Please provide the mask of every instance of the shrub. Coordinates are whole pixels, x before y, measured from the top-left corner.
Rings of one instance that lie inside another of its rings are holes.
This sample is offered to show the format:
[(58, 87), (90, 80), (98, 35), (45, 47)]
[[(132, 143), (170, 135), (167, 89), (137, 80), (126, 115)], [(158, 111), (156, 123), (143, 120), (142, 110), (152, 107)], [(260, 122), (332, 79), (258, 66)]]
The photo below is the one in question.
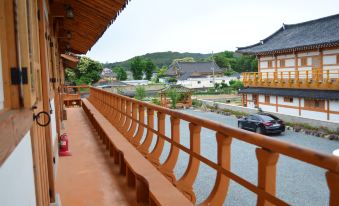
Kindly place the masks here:
[(146, 92), (144, 87), (138, 86), (140, 87), (136, 87), (135, 96), (135, 98), (142, 101), (146, 96)]
[(171, 108), (175, 109), (176, 107), (177, 102), (179, 98), (179, 94), (178, 94), (176, 89), (171, 89), (167, 91), (167, 96), (170, 98), (171, 102)]
[(153, 98), (152, 97), (151, 102), (156, 105), (160, 105), (160, 100), (157, 98)]

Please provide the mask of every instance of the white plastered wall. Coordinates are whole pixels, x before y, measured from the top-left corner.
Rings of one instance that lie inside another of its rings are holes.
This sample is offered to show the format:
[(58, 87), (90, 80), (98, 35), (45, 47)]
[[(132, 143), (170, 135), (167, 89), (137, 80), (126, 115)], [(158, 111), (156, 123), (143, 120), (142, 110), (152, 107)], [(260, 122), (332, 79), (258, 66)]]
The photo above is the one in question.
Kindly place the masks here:
[(33, 165), (32, 152), (31, 139), (29, 131), (22, 139), (21, 141), (0, 168), (0, 204), (3, 206), (36, 206), (36, 200), (35, 187)]

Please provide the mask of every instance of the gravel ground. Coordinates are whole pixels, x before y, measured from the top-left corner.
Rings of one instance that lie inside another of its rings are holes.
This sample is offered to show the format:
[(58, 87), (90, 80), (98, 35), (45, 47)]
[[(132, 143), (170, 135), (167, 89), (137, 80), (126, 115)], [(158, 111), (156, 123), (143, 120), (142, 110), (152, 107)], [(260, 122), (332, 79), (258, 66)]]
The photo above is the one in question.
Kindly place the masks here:
[[(328, 201), (329, 193), (325, 177), (325, 170), (293, 159), (282, 155), (281, 154), (278, 161), (277, 174), (277, 196), (292, 205), (319, 206), (328, 205)], [(235, 139), (233, 139), (232, 144), (231, 171), (254, 184), (257, 184), (257, 162), (255, 154), (255, 146)], [(339, 148), (339, 142), (332, 141), (291, 131), (287, 131), (281, 135), (272, 136), (272, 138), (276, 138), (330, 154), (334, 150)], [(208, 195), (213, 187), (216, 175), (215, 171), (206, 165), (201, 163), (197, 179), (194, 185), (194, 190), (197, 195), (197, 203), (203, 201)], [(243, 206), (250, 205), (256, 205), (256, 195), (233, 181), (231, 181), (230, 187), (224, 205), (239, 205)], [(201, 151), (202, 155), (215, 162), (217, 158), (215, 136), (215, 132), (202, 127), (201, 136)], [(233, 117), (221, 115), (209, 112), (205, 112), (193, 110), (182, 110), (182, 112), (219, 122), (230, 126), (237, 127), (237, 119)], [(178, 180), (184, 173), (188, 163), (188, 155), (180, 151), (179, 159), (175, 169), (175, 174)], [(188, 122), (181, 121), (180, 128), (180, 140), (181, 144), (189, 148), (189, 137)], [(165, 143), (164, 151), (161, 156), (161, 161), (164, 162), (169, 152), (169, 144)], [(170, 137), (170, 120), (166, 116), (166, 136)], [(151, 149), (154, 147), (155, 142), (154, 140)]]

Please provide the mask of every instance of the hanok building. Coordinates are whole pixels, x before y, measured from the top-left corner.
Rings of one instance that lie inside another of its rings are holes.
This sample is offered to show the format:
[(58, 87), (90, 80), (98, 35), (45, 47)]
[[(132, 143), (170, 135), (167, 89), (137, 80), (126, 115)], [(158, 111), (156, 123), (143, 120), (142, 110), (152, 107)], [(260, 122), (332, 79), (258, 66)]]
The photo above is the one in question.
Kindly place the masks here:
[(191, 89), (198, 88), (205, 88), (214, 87), (214, 83), (228, 83), (230, 79), (234, 79), (237, 77), (230, 77), (224, 76), (224, 72), (215, 62), (211, 61), (212, 62), (176, 62), (170, 65), (166, 73), (166, 76), (171, 77), (177, 79), (177, 84), (178, 84)]
[(248, 73), (243, 73), (243, 78), (245, 89), (241, 90), (243, 98), (243, 105), (250, 108), (260, 108), (264, 111), (280, 113), (327, 121), (339, 122), (339, 14), (301, 23), (288, 25), (284, 24), (281, 28), (270, 36), (256, 44), (250, 46), (237, 48), (239, 53), (256, 55), (258, 59), (258, 72)]
[[(78, 59), (67, 56), (71, 52), (75, 54), (85, 54), (92, 47), (127, 4), (128, 0), (1, 0), (0, 5), (0, 206), (7, 206), (112, 205), (165, 205), (192, 206), (197, 202), (202, 205), (224, 205), (230, 186), (234, 183), (239, 184), (257, 196), (257, 205), (289, 205), (286, 201), (279, 198), (276, 194), (277, 165), (279, 154), (301, 161), (305, 164), (317, 166), (327, 171), (316, 175), (328, 185), (326, 199), (330, 206), (339, 205), (339, 158), (275, 139), (206, 120), (199, 117), (144, 102), (97, 88), (89, 87), (89, 98), (83, 98), (79, 95), (74, 95), (82, 107), (71, 107), (64, 109), (63, 92), (65, 87), (64, 66), (75, 67)], [(251, 169), (258, 169), (257, 184), (237, 174), (237, 170), (230, 169), (234, 160), (239, 154), (233, 148), (232, 139), (253, 145), (257, 157)], [(197, 181), (204, 167), (208, 167), (208, 177), (209, 184), (204, 181)], [(237, 192), (235, 200), (245, 198), (242, 193)], [(204, 195), (197, 193), (200, 189), (209, 188)], [(201, 137), (207, 128), (209, 134), (208, 139)], [(204, 154), (207, 149), (214, 151), (212, 156)], [(175, 169), (180, 167), (183, 172), (179, 177)], [(69, 155), (70, 149), (72, 156), (64, 157), (58, 154)], [(63, 135), (66, 131), (68, 135), (68, 139)], [(188, 158), (180, 158), (182, 153)], [(73, 90), (70, 86), (65, 90)], [(205, 139), (211, 144), (207, 146)]]

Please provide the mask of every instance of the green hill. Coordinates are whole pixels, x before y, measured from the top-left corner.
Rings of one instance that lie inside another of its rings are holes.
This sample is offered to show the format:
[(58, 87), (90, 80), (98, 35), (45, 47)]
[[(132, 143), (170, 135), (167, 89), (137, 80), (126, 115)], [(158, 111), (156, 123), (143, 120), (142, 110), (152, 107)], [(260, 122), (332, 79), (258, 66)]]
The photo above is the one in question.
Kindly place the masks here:
[[(163, 66), (169, 66), (172, 62), (175, 59), (179, 59), (187, 57), (191, 57), (198, 61), (198, 60), (202, 60), (207, 58), (212, 55), (211, 54), (191, 53), (183, 53), (175, 52), (167, 51), (169, 52), (164, 52), (148, 53), (144, 55), (139, 56), (143, 58), (148, 58), (152, 60), (157, 66), (161, 68)], [(129, 68), (129, 63), (132, 58), (125, 61), (112, 63), (105, 63), (104, 66), (105, 67), (111, 68), (116, 66), (120, 66), (128, 70)]]
[[(239, 73), (244, 72), (257, 72), (257, 61), (255, 56), (250, 56), (238, 54), (232, 51), (224, 51), (222, 52), (218, 52), (213, 55), (213, 59), (219, 67), (226, 69), (231, 69)], [(160, 68), (163, 66), (168, 66), (172, 63), (174, 59), (181, 59), (187, 57), (192, 58), (196, 61), (212, 61), (212, 54), (190, 53), (183, 53), (175, 52), (167, 51), (169, 52), (164, 52), (148, 53), (139, 57), (146, 59), (151, 59), (156, 66)], [(118, 66), (120, 66), (126, 70), (130, 70), (130, 63), (131, 59), (122, 62), (108, 63), (103, 64), (104, 67), (112, 68)]]

